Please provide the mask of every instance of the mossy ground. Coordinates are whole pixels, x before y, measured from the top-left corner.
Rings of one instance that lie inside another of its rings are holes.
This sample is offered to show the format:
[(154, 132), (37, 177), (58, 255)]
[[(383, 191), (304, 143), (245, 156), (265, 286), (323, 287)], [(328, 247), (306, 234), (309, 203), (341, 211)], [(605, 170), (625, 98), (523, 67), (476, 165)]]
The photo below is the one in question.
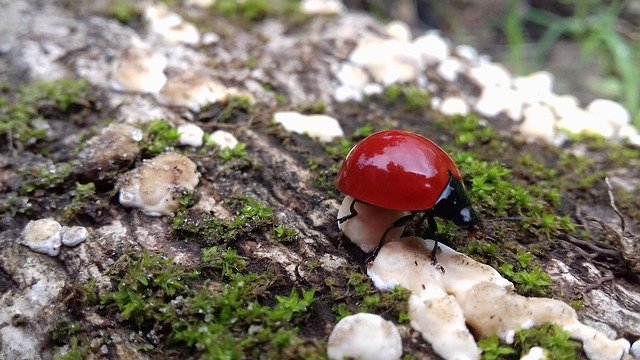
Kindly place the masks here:
[[(202, 110), (195, 122), (208, 132), (221, 127), (235, 133), (242, 144), (226, 153), (209, 144), (198, 150), (177, 147), (174, 128), (162, 121), (146, 124), (142, 154), (136, 163), (172, 148), (194, 159), (202, 176), (198, 194), (182, 198), (182, 207), (175, 217), (162, 219), (161, 224), (173, 241), (195, 244), (201, 254), (196, 264), (183, 267), (161, 253), (133, 253), (123, 249), (108, 271), (113, 286), (107, 293), (97, 293), (91, 284), (77, 284), (68, 289), (68, 313), (59, 318), (50, 339), (61, 358), (74, 359), (114, 346), (108, 332), (127, 335), (142, 353), (162, 359), (323, 358), (330, 328), (340, 318), (359, 311), (372, 311), (398, 323), (406, 324), (406, 290), (378, 293), (364, 273), (366, 256), (337, 231), (331, 215), (316, 223), (304, 216), (317, 210), (334, 211), (330, 201), (341, 201), (333, 183), (342, 159), (356, 142), (377, 130), (397, 128), (425, 135), (444, 147), (458, 163), (473, 202), (484, 220), (482, 231), (470, 235), (446, 222), (440, 222), (439, 235), (442, 241), (495, 268), (515, 283), (519, 293), (530, 296), (545, 295), (580, 304), (581, 290), (558, 288), (542, 270), (551, 256), (569, 264), (577, 276), (587, 273), (574, 254), (585, 254), (574, 238), (605, 248), (616, 245), (616, 239), (605, 230), (585, 223), (587, 215), (615, 227), (605, 176), (636, 180), (640, 175), (640, 150), (587, 137), (570, 140), (563, 149), (528, 142), (513, 136), (507, 123), (497, 129), (473, 116), (445, 118), (429, 110), (429, 94), (412, 87), (394, 86), (381, 95), (359, 103), (333, 104), (312, 103), (299, 108), (308, 112), (327, 112), (340, 120), (347, 138), (323, 145), (303, 135), (289, 134), (269, 121), (274, 109), (253, 105), (238, 97)], [(0, 112), (10, 127), (0, 128), (2, 157), (0, 229), (17, 233), (29, 219), (53, 217), (84, 226), (101, 226), (114, 218), (127, 219), (138, 211), (125, 209), (117, 203), (115, 183), (84, 183), (72, 167), (79, 148), (108, 121), (108, 115), (95, 106), (101, 91), (74, 81), (60, 87), (58, 83), (3, 91)], [(256, 255), (252, 248), (277, 248), (304, 255), (308, 240), (314, 241), (314, 254), (306, 255), (295, 270), (296, 280), (275, 260)], [(638, 184), (630, 181), (631, 187), (615, 193), (617, 207), (627, 216), (629, 230), (640, 228)], [(622, 258), (596, 252), (590, 262), (621, 277), (630, 277)], [(194, 205), (205, 195), (215, 198), (231, 215), (224, 219), (210, 215)], [(417, 358), (429, 348), (414, 332), (405, 345), (406, 358)], [(308, 180), (286, 168), (286, 161), (273, 158), (266, 148), (287, 156), (294, 165), (312, 174)], [(327, 253), (347, 260), (348, 265), (331, 270), (321, 266), (320, 257)], [(48, 123), (54, 131), (41, 132), (36, 119)], [(106, 320), (107, 325), (86, 318), (88, 312)], [(285, 108), (288, 100), (278, 92), (279, 106)], [(524, 334), (521, 349), (531, 345), (530, 337)], [(29, 95), (41, 86), (52, 91), (41, 91), (42, 96)], [(79, 133), (71, 142), (64, 134)], [(487, 343), (487, 348), (500, 348), (499, 344)], [(553, 335), (557, 329), (542, 328)], [(409, 228), (406, 233), (421, 231)]]

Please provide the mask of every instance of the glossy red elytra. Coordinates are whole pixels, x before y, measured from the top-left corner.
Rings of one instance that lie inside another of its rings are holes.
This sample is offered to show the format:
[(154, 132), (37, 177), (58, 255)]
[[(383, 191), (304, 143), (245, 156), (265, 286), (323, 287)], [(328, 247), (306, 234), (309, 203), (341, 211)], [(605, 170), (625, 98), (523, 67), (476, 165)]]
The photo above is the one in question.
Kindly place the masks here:
[[(364, 139), (349, 152), (340, 169), (337, 180), (337, 189), (359, 201), (387, 209), (409, 211), (411, 214), (391, 224), (390, 228), (405, 225), (415, 214), (424, 213), (428, 221), (430, 230), (435, 232), (435, 221), (432, 217), (439, 217), (463, 226), (472, 227), (478, 222), (478, 218), (469, 201), (463, 184), (461, 175), (456, 165), (449, 155), (432, 141), (415, 133), (395, 130), (377, 132)], [(358, 215), (352, 203), (350, 214), (339, 219), (340, 223)]]

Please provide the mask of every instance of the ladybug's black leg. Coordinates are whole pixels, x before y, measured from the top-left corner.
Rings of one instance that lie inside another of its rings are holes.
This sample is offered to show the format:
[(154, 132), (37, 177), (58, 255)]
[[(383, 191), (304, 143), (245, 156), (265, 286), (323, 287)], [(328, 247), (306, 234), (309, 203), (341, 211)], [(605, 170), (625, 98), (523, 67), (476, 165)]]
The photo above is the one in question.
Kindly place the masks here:
[(344, 216), (337, 219), (338, 224), (341, 224), (350, 219), (358, 215), (358, 213), (356, 209), (355, 208), (355, 204), (358, 200), (357, 199), (353, 199), (350, 205), (350, 213)]
[(389, 231), (393, 229), (407, 225), (414, 217), (416, 213), (410, 213), (410, 214), (403, 216), (395, 221), (391, 224), (389, 226), (385, 231), (382, 236), (380, 242), (380, 246), (382, 246)]
[(437, 234), (437, 224), (432, 214), (427, 214), (427, 220), (429, 229), (429, 233), (433, 239), (434, 241), (434, 246), (432, 251), (431, 254), (432, 265), (437, 265), (437, 260), (436, 256), (438, 252), (440, 249), (438, 245)]
[(389, 226), (385, 231), (381, 237), (380, 241), (378, 245), (371, 255), (367, 260), (368, 262), (374, 259), (377, 255), (377, 254), (384, 243), (387, 235), (390, 230), (400, 227), (404, 226), (410, 222), (414, 217), (417, 213), (410, 213), (410, 214), (403, 216), (395, 221), (391, 224)]

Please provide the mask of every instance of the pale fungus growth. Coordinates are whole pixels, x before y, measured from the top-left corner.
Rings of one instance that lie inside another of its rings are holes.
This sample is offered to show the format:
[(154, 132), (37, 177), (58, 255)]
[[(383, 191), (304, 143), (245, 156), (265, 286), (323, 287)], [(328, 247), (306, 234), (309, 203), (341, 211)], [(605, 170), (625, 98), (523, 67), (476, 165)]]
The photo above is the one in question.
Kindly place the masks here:
[(119, 201), (123, 206), (140, 208), (146, 215), (153, 216), (171, 215), (178, 209), (180, 197), (186, 193), (192, 193), (199, 181), (199, 174), (196, 170), (196, 165), (188, 158), (179, 154), (170, 153), (160, 155), (152, 159), (145, 160), (142, 165), (125, 174), (119, 185)]
[(409, 27), (405, 22), (398, 20), (394, 20), (390, 22), (385, 26), (385, 31), (387, 35), (394, 39), (404, 42), (409, 42), (412, 38), (411, 31)]
[(164, 41), (171, 44), (182, 43), (190, 45), (197, 45), (200, 41), (200, 31), (192, 24), (183, 20), (181, 16), (175, 13), (170, 11), (166, 5), (161, 3), (147, 8), (144, 13), (145, 19), (148, 23), (150, 31), (155, 34), (160, 36)]
[[(358, 215), (337, 225), (351, 241), (365, 252), (371, 252), (379, 246), (384, 233), (392, 222), (409, 213), (401, 211), (397, 211), (385, 209), (361, 202), (355, 202), (354, 206), (358, 213)], [(338, 219), (350, 213), (350, 206), (353, 201), (352, 197), (346, 196), (342, 203), (338, 213)], [(404, 227), (397, 227), (388, 232), (385, 239), (390, 240), (397, 238), (402, 234)]]
[(300, 4), (300, 10), (303, 14), (312, 15), (335, 15), (340, 14), (344, 12), (346, 8), (341, 0), (302, 0)]
[(282, 125), (288, 131), (301, 134), (305, 134), (322, 142), (329, 142), (337, 138), (343, 137), (344, 133), (337, 119), (327, 115), (317, 114), (319, 115), (305, 115), (297, 112), (287, 111), (285, 112), (276, 112), (273, 117), (274, 122)]
[(438, 74), (445, 80), (449, 82), (453, 82), (457, 79), (459, 74), (463, 71), (465, 67), (463, 63), (459, 59), (453, 58), (444, 59), (438, 66), (437, 69)]
[(522, 116), (522, 111), (523, 103), (520, 94), (515, 90), (510, 87), (498, 86), (489, 86), (484, 88), (480, 97), (475, 105), (475, 110), (483, 116), (494, 117), (503, 112), (510, 118), (515, 121), (519, 121)]
[(359, 313), (354, 315), (346, 316), (337, 323), (328, 340), (327, 349), (327, 355), (329, 359), (336, 360), (348, 359), (371, 360), (390, 360), (399, 359), (402, 355), (402, 340), (399, 331), (393, 323), (384, 319), (380, 315), (365, 313)]
[(157, 93), (164, 86), (167, 79), (163, 71), (167, 64), (167, 59), (162, 55), (156, 53), (150, 48), (143, 45), (130, 47), (123, 51), (114, 63), (111, 72), (111, 86), (114, 90), (131, 92), (152, 93)]
[(203, 142), (204, 131), (198, 126), (194, 124), (185, 124), (183, 125), (179, 125), (177, 129), (179, 135), (178, 144), (185, 146), (190, 146), (196, 148), (202, 146)]
[(575, 310), (562, 301), (544, 298), (528, 298), (514, 293), (512, 284), (504, 278), (494, 269), (440, 244), (441, 251), (437, 255), (439, 266), (432, 266), (431, 254), (434, 242), (413, 237), (388, 242), (380, 250), (377, 257), (369, 267), (368, 274), (378, 289), (389, 290), (399, 284), (412, 292), (409, 304), (411, 323), (433, 347), (444, 358), (459, 358), (478, 359), (479, 355), (468, 339), (469, 330), (461, 326), (466, 323), (480, 339), (495, 334), (507, 343), (513, 342), (516, 330), (551, 323), (556, 324), (569, 333), (570, 337), (582, 342), (584, 351), (588, 358), (594, 360), (618, 360), (629, 351), (629, 342), (624, 339), (612, 340), (596, 330), (579, 322)]
[(62, 226), (55, 220), (50, 218), (46, 218), (28, 222), (22, 232), (20, 243), (28, 247), (33, 251), (51, 256), (53, 257), (59, 254), (62, 241)]
[(478, 54), (477, 50), (473, 47), (469, 45), (459, 45), (455, 47), (455, 52), (458, 57), (467, 61), (472, 64), (474, 64), (478, 62)]
[(575, 134), (583, 132), (598, 134), (606, 138), (611, 138), (614, 134), (614, 127), (607, 121), (597, 117), (593, 113), (577, 107), (572, 109), (565, 109), (565, 110), (556, 124), (556, 127), (563, 129)]
[(521, 356), (520, 360), (543, 360), (548, 359), (548, 356), (543, 348), (537, 346), (530, 348), (526, 355)]
[(137, 158), (141, 151), (138, 143), (143, 139), (143, 133), (139, 128), (124, 124), (112, 124), (102, 130), (101, 134), (89, 140), (86, 147), (82, 150), (78, 156), (84, 174), (87, 178), (99, 180), (108, 175), (111, 171), (116, 170), (130, 166)]
[(239, 142), (233, 134), (227, 131), (223, 130), (217, 130), (210, 134), (208, 141), (213, 143), (221, 149), (231, 149), (235, 147)]
[(414, 39), (413, 44), (427, 66), (434, 66), (444, 61), (449, 57), (451, 52), (449, 43), (436, 31), (430, 31)]
[(398, 82), (405, 82), (417, 80), (424, 67), (423, 61), (420, 54), (412, 43), (401, 41), (394, 39), (385, 39), (370, 36), (362, 38), (350, 55), (350, 61), (354, 64), (365, 68), (377, 82), (388, 85)]
[(617, 102), (611, 100), (598, 98), (592, 101), (587, 105), (586, 110), (598, 118), (608, 122), (617, 129), (630, 123), (631, 119), (630, 113), (624, 106)]
[(437, 108), (442, 114), (447, 116), (462, 115), (464, 116), (469, 114), (470, 109), (468, 104), (461, 98), (457, 97), (447, 97), (439, 103)]
[(554, 79), (552, 74), (546, 71), (538, 71), (527, 76), (517, 77), (513, 80), (514, 88), (520, 93), (523, 100), (529, 104), (534, 104), (538, 102), (543, 102), (552, 97), (554, 92), (552, 92)]
[(510, 73), (503, 65), (496, 63), (488, 63), (482, 62), (475, 66), (470, 68), (467, 73), (470, 79), (478, 86), (482, 89), (489, 87), (494, 87), (498, 86), (503, 87), (510, 87), (512, 84), (512, 77)]
[(62, 229), (62, 244), (71, 247), (76, 246), (81, 243), (85, 241), (88, 237), (88, 232), (86, 228), (81, 226), (76, 226), (70, 227), (64, 226)]
[(369, 77), (365, 71), (359, 67), (353, 65), (346, 63), (348, 64), (342, 64), (339, 71), (337, 72), (336, 76), (340, 83), (344, 85), (358, 89), (362, 89), (366, 85), (369, 83)]
[(554, 125), (555, 123), (555, 116), (549, 107), (541, 104), (534, 104), (526, 107), (523, 113), (524, 119), (520, 125), (519, 130), (521, 134), (525, 136), (528, 141), (542, 140), (547, 143), (552, 143), (554, 139), (555, 133)]
[(168, 79), (168, 80), (157, 96), (159, 102), (166, 105), (187, 107), (192, 111), (197, 112), (204, 106), (211, 103), (215, 103), (226, 99), (228, 95), (228, 90), (225, 86), (214, 79), (208, 74), (196, 71), (185, 71), (179, 75)]

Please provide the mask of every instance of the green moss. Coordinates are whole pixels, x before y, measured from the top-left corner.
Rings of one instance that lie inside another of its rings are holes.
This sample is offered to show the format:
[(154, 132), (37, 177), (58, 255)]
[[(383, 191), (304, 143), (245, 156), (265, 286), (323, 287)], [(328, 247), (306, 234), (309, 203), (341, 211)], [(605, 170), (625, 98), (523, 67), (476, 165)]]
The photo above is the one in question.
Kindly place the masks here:
[(430, 107), (430, 95), (426, 90), (417, 87), (405, 85), (398, 85), (394, 84), (386, 88), (384, 94), (386, 101), (398, 107), (402, 111), (412, 113), (418, 113), (422, 112)]
[(300, 108), (300, 112), (307, 114), (323, 114), (325, 113), (327, 109), (327, 104), (322, 101), (318, 101), (313, 103), (305, 105)]
[(239, 142), (235, 147), (231, 148), (224, 148), (218, 153), (218, 157), (225, 163), (229, 162), (233, 160), (238, 160), (242, 162), (249, 162), (250, 164), (250, 159), (247, 152), (247, 147), (245, 143)]
[(492, 335), (492, 336), (481, 340), (477, 343), (482, 352), (481, 358), (484, 360), (496, 360), (507, 359), (511, 356), (517, 353), (516, 349), (508, 345), (502, 344), (499, 339), (496, 335)]
[(71, 174), (73, 169), (73, 165), (69, 163), (58, 163), (58, 164), (47, 166), (43, 165), (33, 168), (23, 168), (19, 170), (22, 180), (18, 192), (21, 195), (28, 195), (39, 189), (44, 190), (53, 189), (62, 185)]
[(348, 276), (346, 287), (339, 286), (333, 279), (328, 279), (324, 282), (331, 288), (331, 293), (335, 300), (334, 305), (332, 309), (338, 320), (349, 315), (361, 312), (368, 312), (395, 317), (395, 321), (406, 324), (409, 320), (407, 310), (407, 304), (410, 294), (408, 290), (400, 286), (396, 286), (392, 291), (380, 292), (373, 287), (370, 279), (365, 275), (359, 272), (355, 272)]
[(76, 182), (72, 201), (61, 210), (61, 218), (68, 222), (73, 220), (81, 213), (90, 206), (93, 201), (94, 204), (96, 200), (95, 183), (91, 182), (84, 184), (78, 183)]
[(559, 326), (554, 324), (545, 324), (541, 326), (528, 329), (522, 329), (516, 332), (515, 339), (515, 344), (522, 349), (521, 352), (523, 354), (527, 353), (532, 347), (539, 346), (548, 351), (550, 358), (554, 359), (563, 360), (580, 359), (579, 351), (581, 347), (577, 341), (571, 340), (568, 333)]
[(77, 337), (72, 337), (69, 344), (69, 347), (63, 351), (63, 348), (56, 348), (53, 357), (54, 360), (85, 360), (89, 352), (88, 345), (84, 344), (79, 341)]
[(532, 347), (538, 346), (544, 348), (550, 359), (569, 360), (580, 358), (579, 352), (580, 346), (578, 342), (571, 340), (568, 333), (561, 329), (558, 325), (548, 324), (544, 324), (540, 326), (528, 329), (521, 329), (516, 331), (514, 343), (510, 345), (502, 343), (496, 335), (480, 340), (478, 345), (482, 351), (481, 359), (486, 360), (494, 360), (518, 358), (528, 353)]
[(9, 142), (9, 146), (16, 147), (26, 147), (36, 145), (46, 139), (46, 131), (37, 121), (43, 121), (41, 111), (46, 108), (50, 111), (57, 111), (68, 114), (72, 112), (74, 105), (80, 105), (85, 106), (91, 101), (92, 97), (89, 84), (83, 80), (62, 79), (54, 82), (38, 82), (20, 87), (16, 96), (8, 96), (3, 93), (0, 97), (0, 136), (5, 137)]
[(267, 17), (272, 16), (300, 17), (299, 5), (296, 1), (288, 0), (278, 0), (274, 1), (264, 0), (248, 0), (244, 1), (230, 0), (219, 0), (214, 3), (211, 10), (215, 13), (219, 13), (226, 17), (236, 20), (240, 20), (249, 23), (259, 21)]
[[(513, 282), (519, 294), (526, 295), (542, 296), (545, 295), (551, 283), (551, 277), (543, 271), (541, 267), (537, 266), (531, 266), (530, 262), (532, 258), (531, 254), (525, 253), (518, 253), (518, 265), (504, 264), (499, 268), (500, 273), (508, 279)], [(523, 261), (523, 254), (527, 254)]]
[(281, 225), (274, 227), (274, 233), (278, 241), (285, 243), (289, 243), (293, 242), (298, 239), (299, 235), (298, 231), (294, 228), (287, 227), (282, 225)]
[(204, 266), (211, 268), (220, 272), (221, 278), (229, 277), (233, 274), (243, 272), (248, 266), (247, 258), (238, 255), (237, 251), (233, 249), (229, 249), (225, 251), (216, 246), (207, 248), (203, 249), (201, 261)]
[[(202, 269), (188, 271), (176, 265), (170, 259), (146, 253), (139, 256), (125, 255), (115, 265), (112, 279), (116, 289), (101, 298), (106, 312), (117, 311), (124, 324), (133, 324), (142, 331), (153, 331), (163, 340), (158, 346), (167, 349), (186, 346), (203, 358), (228, 359), (256, 358), (263, 356), (270, 358), (299, 358), (303, 353), (314, 359), (324, 352), (322, 347), (304, 340), (298, 333), (298, 326), (302, 325), (307, 317), (306, 313), (315, 300), (315, 289), (291, 289), (283, 295), (275, 294), (273, 302), (265, 301), (264, 296), (273, 285), (275, 278), (268, 274), (245, 273), (247, 266), (247, 259), (240, 256), (233, 250), (214, 247), (203, 250)], [(209, 279), (224, 279), (224, 283), (214, 283)], [(150, 343), (144, 349), (150, 349)]]
[(207, 213), (199, 215), (197, 214), (192, 214), (187, 211), (179, 211), (174, 218), (172, 222), (172, 226), (174, 233), (203, 242), (208, 245), (226, 243), (239, 239), (259, 229), (273, 224), (273, 210), (252, 197), (239, 196), (234, 198), (228, 199), (225, 203), (234, 213), (234, 217), (229, 220), (223, 220), (212, 216)]
[(107, 16), (115, 19), (124, 24), (128, 24), (137, 18), (141, 16), (141, 10), (135, 1), (131, 0), (113, 0), (108, 6), (105, 11)]
[(161, 120), (155, 120), (148, 123), (144, 128), (144, 132), (146, 136), (141, 143), (141, 148), (150, 156), (154, 156), (162, 153), (168, 149), (177, 146), (180, 135), (177, 129), (172, 127), (168, 122)]
[(246, 96), (230, 96), (224, 103), (222, 108), (218, 115), (214, 119), (214, 121), (221, 122), (228, 122), (234, 119), (243, 114), (247, 114), (251, 111), (253, 104), (252, 100)]

